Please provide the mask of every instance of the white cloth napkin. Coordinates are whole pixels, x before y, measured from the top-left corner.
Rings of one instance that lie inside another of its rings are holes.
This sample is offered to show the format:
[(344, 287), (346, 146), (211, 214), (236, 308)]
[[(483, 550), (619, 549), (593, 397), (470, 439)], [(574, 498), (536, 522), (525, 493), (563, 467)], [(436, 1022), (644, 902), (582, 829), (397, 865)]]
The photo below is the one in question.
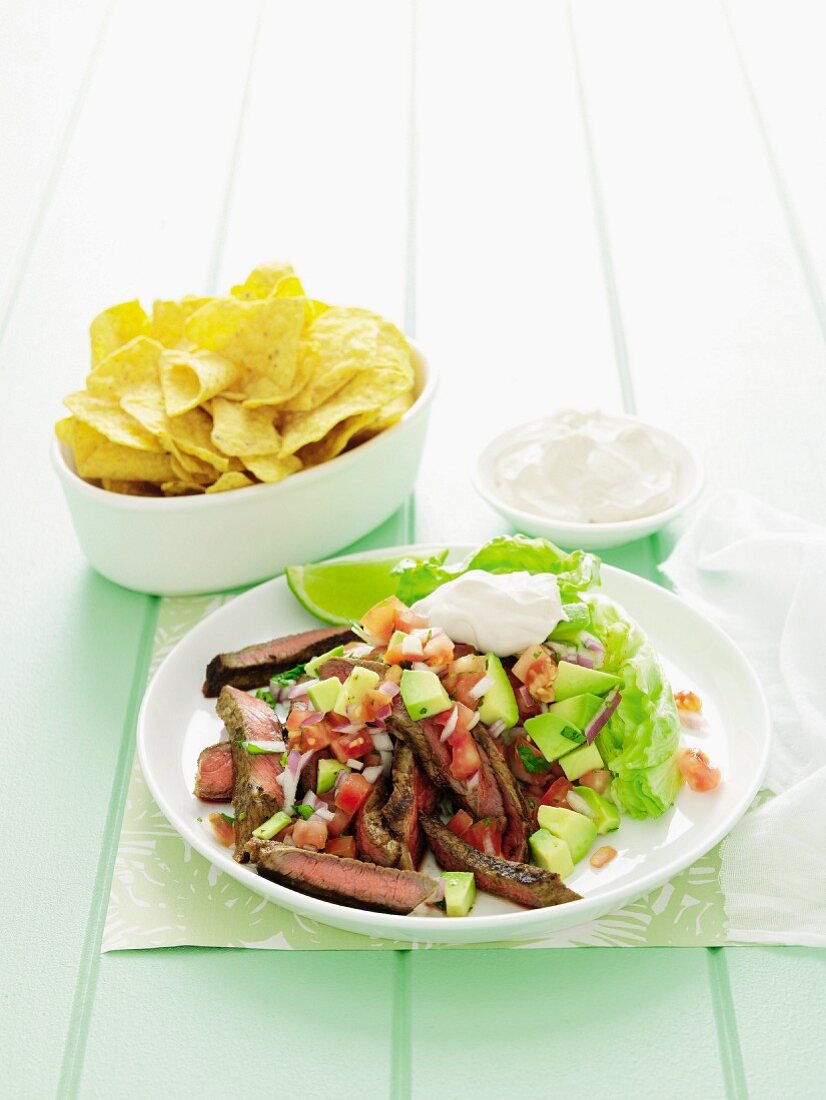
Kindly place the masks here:
[(729, 938), (736, 940), (826, 946), (826, 529), (773, 509), (742, 493), (727, 492), (710, 501), (692, 522), (661, 569), (683, 597), (721, 626), (746, 654), (763, 683), (773, 719), (774, 741), (765, 787), (775, 796), (756, 803), (721, 846), (721, 885), (725, 896)]

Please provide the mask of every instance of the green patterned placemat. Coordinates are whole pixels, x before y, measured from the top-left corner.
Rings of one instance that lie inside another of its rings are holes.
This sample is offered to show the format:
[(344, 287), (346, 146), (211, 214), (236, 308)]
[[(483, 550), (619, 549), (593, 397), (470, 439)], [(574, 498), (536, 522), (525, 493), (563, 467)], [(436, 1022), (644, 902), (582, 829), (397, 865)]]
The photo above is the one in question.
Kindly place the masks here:
[[(123, 818), (102, 945), (103, 951), (182, 946), (186, 945), (286, 949), (395, 949), (413, 946), (405, 942), (369, 938), (328, 927), (276, 906), (217, 869), (179, 837), (154, 803), (135, 758)], [(577, 927), (520, 943), (491, 943), (485, 947), (526, 948), (592, 946), (717, 946), (727, 943), (724, 899), (719, 880), (719, 847), (666, 884), (613, 914)], [(226, 602), (229, 596), (166, 599), (162, 602), (152, 657), (151, 674), (175, 644), (205, 616)]]

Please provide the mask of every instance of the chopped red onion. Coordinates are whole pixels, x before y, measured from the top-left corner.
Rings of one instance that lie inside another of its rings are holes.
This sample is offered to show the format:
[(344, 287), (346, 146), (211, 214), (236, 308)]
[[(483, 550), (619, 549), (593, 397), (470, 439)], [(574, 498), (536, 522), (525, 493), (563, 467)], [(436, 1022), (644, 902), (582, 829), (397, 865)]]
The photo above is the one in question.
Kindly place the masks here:
[(373, 734), (373, 741), (374, 747), (378, 750), (388, 750), (392, 751), (393, 747), (393, 741), (389, 734), (385, 732), (378, 732)]
[(430, 667), (428, 666), (426, 662), (420, 661), (413, 661), (411, 665), (411, 669), (418, 671), (430, 671)]
[(442, 664), (438, 665), (425, 665), (425, 667), (432, 671), (435, 675), (440, 676), (446, 671), (448, 665)]
[(468, 779), (466, 785), (468, 790), (474, 790), (478, 786), (480, 777), (480, 772), (478, 771)]
[(263, 754), (276, 754), (285, 750), (286, 745), (283, 741), (277, 740), (265, 740), (261, 741), (255, 740), (250, 740), (245, 742), (246, 747), (253, 746)]
[(292, 700), (306, 695), (311, 687), (315, 687), (320, 681), (316, 678), (299, 683), (290, 688), (287, 693), (287, 698)]
[(396, 697), (400, 692), (400, 688), (398, 684), (390, 680), (385, 680), (379, 685), (378, 690), (387, 695), (392, 699)]
[(445, 880), (441, 877), (436, 880), (437, 885), (429, 900), (429, 903), (434, 904), (440, 902), (444, 899), (445, 889)]
[(404, 637), (401, 647), (401, 651), (404, 657), (410, 658), (421, 659), (423, 655), (423, 648), (421, 639), (413, 635), (409, 634)]
[(600, 731), (607, 723), (618, 707), (622, 697), (618, 689), (614, 689), (603, 701), (599, 709), (584, 731), (585, 738), (587, 743), (592, 743)]
[(581, 666), (590, 669), (595, 669), (595, 660), (593, 656), (578, 650), (576, 657), (576, 663)]
[(385, 776), (390, 775), (392, 768), (393, 752), (388, 750), (379, 750), (382, 761), (382, 771)]
[(376, 714), (376, 718), (377, 722), (382, 723), (386, 721), (392, 714), (392, 705), (388, 704), (380, 708)]
[(377, 646), (373, 646), (363, 643), (353, 645), (353, 646), (346, 651), (346, 656), (355, 659), (361, 659), (370, 655)]
[(354, 623), (351, 627), (352, 632), (372, 649), (381, 648), (384, 644), (382, 640), (372, 635), (368, 632), (359, 623)]
[(363, 728), (363, 724), (359, 723), (351, 723), (353, 722), (336, 727), (335, 732), (340, 735), (356, 733)]
[(491, 677), (485, 676), (467, 693), (470, 698), (474, 699), (478, 699), (487, 693), (494, 686), (494, 682)]
[(566, 795), (566, 800), (571, 809), (590, 818), (594, 818), (595, 814), (590, 805), (581, 795), (574, 790), (569, 790)]
[(309, 712), (301, 719), (300, 726), (311, 724), (315, 724), (321, 721), (324, 716), (324, 712), (315, 711), (313, 712)]
[(309, 790), (303, 799), (301, 803), (309, 806), (314, 809), (317, 805), (319, 801), (316, 794)]
[(375, 765), (363, 769), (362, 775), (366, 780), (372, 784), (376, 782), (381, 776), (383, 772), (383, 768), (382, 765)]
[(454, 731), (458, 721), (458, 706), (454, 705), (449, 718), (443, 729), (440, 739), (441, 742), (446, 742)]
[(500, 737), (507, 727), (505, 721), (501, 719), (498, 719), (488, 727), (488, 731), (491, 736), (496, 738)]
[(334, 819), (335, 814), (327, 805), (322, 802), (318, 802), (313, 813), (311, 820), (315, 819), (319, 819), (327, 824)]
[(681, 726), (686, 729), (697, 731), (704, 729), (706, 725), (705, 718), (700, 714), (688, 711), (678, 708), (678, 714)]
[(476, 711), (472, 716), (468, 723), (468, 731), (472, 730), (479, 722), (481, 718), (480, 712)]
[(364, 767), (363, 761), (356, 759), (348, 759), (347, 766), (358, 771), (362, 771)]

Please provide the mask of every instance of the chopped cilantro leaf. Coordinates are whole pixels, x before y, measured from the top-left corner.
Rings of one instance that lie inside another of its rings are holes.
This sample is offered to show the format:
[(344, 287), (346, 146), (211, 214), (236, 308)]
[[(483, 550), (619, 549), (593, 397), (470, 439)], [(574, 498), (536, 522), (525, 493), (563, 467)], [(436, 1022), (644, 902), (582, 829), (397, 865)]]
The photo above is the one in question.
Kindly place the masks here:
[[(235, 820), (232, 816), (225, 813), (221, 811), (220, 815), (226, 823), (230, 824), (234, 826)], [(241, 816), (246, 816), (244, 815), (238, 815)]]
[(540, 755), (533, 752), (527, 745), (519, 744), (517, 747), (517, 753), (522, 764), (527, 771), (533, 774), (547, 772), (552, 765)]
[(246, 819), (247, 815), (246, 811), (244, 811), (239, 814), (237, 819), (238, 821), (242, 821)]
[(304, 820), (308, 820), (313, 814), (314, 810), (311, 806), (304, 804), (296, 804), (293, 808), (298, 815)]
[(293, 668), (277, 674), (272, 677), (270, 683), (278, 685), (280, 687), (286, 687), (290, 686), (304, 674), (305, 667), (302, 663)]
[(203, 818), (199, 816), (197, 817), (196, 818), (196, 822), (201, 823), (203, 823)]

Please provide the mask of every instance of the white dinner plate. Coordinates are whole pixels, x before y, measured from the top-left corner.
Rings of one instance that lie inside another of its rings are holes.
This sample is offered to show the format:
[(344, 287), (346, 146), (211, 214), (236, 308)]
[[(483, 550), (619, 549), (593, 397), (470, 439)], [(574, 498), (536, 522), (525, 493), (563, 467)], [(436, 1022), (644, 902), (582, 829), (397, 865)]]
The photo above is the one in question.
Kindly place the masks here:
[[(583, 897), (579, 901), (530, 911), (482, 893), (470, 917), (450, 919), (434, 909), (423, 915), (400, 916), (359, 910), (312, 898), (258, 876), (250, 864), (238, 865), (198, 819), (217, 806), (194, 799), (192, 791), (198, 753), (223, 734), (214, 699), (204, 699), (201, 692), (206, 664), (216, 654), (315, 626), (318, 622), (296, 602), (282, 576), (239, 596), (201, 622), (170, 652), (149, 685), (139, 715), (137, 730), (140, 765), (154, 799), (180, 835), (219, 869), (270, 900), (306, 917), (349, 931), (407, 941), (462, 943), (531, 938), (598, 918), (658, 886), (697, 860), (731, 830), (758, 792), (766, 770), (770, 741), (769, 715), (758, 679), (741, 653), (721, 630), (670, 592), (627, 572), (603, 565), (603, 591), (625, 607), (651, 637), (675, 690), (693, 690), (701, 696), (708, 728), (701, 732), (684, 734), (685, 743), (703, 748), (724, 775), (718, 790), (700, 795), (683, 786), (674, 807), (659, 819), (638, 821), (623, 815), (620, 830), (600, 839), (615, 846), (619, 856), (598, 872), (583, 859), (566, 882)], [(434, 548), (386, 548), (359, 557), (385, 558)], [(469, 547), (453, 547), (451, 558), (466, 554)], [(429, 854), (423, 870), (437, 867)]]

